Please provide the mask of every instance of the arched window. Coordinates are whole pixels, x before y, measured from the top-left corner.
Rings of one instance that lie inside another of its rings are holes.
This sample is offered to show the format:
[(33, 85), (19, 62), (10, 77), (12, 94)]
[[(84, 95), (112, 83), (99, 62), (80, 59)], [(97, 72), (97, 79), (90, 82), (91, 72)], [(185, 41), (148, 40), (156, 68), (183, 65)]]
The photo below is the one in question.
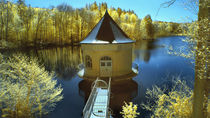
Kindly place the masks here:
[(87, 68), (92, 68), (92, 60), (90, 56), (88, 55), (86, 55), (85, 60), (86, 63), (85, 64)]
[(106, 60), (111, 60), (111, 58), (107, 56), (105, 56), (100, 59), (105, 61)]

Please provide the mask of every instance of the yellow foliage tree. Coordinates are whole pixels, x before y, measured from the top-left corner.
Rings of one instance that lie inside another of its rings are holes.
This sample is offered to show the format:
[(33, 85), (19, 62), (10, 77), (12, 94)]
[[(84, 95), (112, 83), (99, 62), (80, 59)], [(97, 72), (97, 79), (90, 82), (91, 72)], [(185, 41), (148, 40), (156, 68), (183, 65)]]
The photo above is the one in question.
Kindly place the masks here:
[(122, 107), (122, 112), (120, 112), (123, 116), (123, 118), (136, 118), (138, 114), (139, 115), (141, 113), (136, 112), (137, 110), (137, 105), (136, 105), (131, 102), (129, 102), (129, 106), (125, 101), (125, 105), (123, 106)]
[[(159, 31), (154, 31), (151, 17), (149, 15), (145, 17), (142, 21), (140, 27), (140, 20), (136, 14), (132, 11), (126, 11), (119, 8), (108, 8), (106, 3), (97, 4), (96, 2), (90, 5), (80, 9), (73, 9), (70, 5), (64, 4), (59, 5), (56, 7), (51, 9), (37, 8), (33, 8), (25, 4), (23, 0), (20, 0), (16, 3), (9, 2), (7, 3), (0, 0), (0, 47), (4, 47), (8, 48), (15, 47), (32, 46), (36, 47), (52, 45), (60, 45), (73, 44), (77, 43), (86, 37), (86, 36), (101, 18), (105, 12), (105, 10), (108, 10), (110, 14), (116, 22), (130, 38), (134, 40), (145, 39), (152, 39), (156, 36), (163, 36), (170, 35), (170, 32), (166, 30), (167, 25), (168, 26), (174, 26), (174, 23), (170, 25), (167, 22), (161, 23), (165, 25), (158, 24), (160, 25), (155, 28)], [(173, 31), (177, 31), (176, 27), (169, 27), (168, 30)], [(5, 40), (11, 43), (5, 43), (1, 40)], [(14, 42), (14, 45), (9, 44)], [(192, 28), (193, 26), (188, 25)], [(188, 28), (185, 29), (188, 31)]]
[(17, 55), (12, 57), (5, 61), (1, 54), (0, 62), (1, 60), (0, 67), (0, 108), (2, 111), (2, 117), (13, 118), (25, 118), (38, 117), (42, 117), (43, 114), (47, 114), (48, 112), (52, 111), (56, 104), (56, 102), (60, 101), (63, 97), (61, 94), (62, 90), (61, 86), (57, 86), (57, 81), (53, 79), (53, 74), (46, 71), (44, 67), (40, 66), (39, 65), (36, 59), (29, 59), (25, 56), (21, 55)]
[[(147, 98), (149, 99), (147, 103), (142, 104), (142, 107), (147, 110), (152, 112), (152, 116), (150, 117), (157, 118), (192, 118), (193, 107), (193, 90), (189, 87), (187, 86), (186, 82), (181, 80), (178, 78), (173, 80), (173, 86), (169, 93), (165, 91), (169, 88), (166, 88), (162, 89), (157, 86), (152, 86), (154, 87), (150, 90), (148, 89), (146, 93), (147, 94)], [(210, 103), (209, 102), (208, 107), (210, 106)], [(210, 111), (208, 111), (209, 112), (210, 114)]]
[(154, 37), (154, 28), (152, 22), (151, 16), (149, 15), (145, 16), (145, 17), (141, 22), (140, 29), (142, 30), (140, 30), (142, 34), (142, 39), (153, 39)]

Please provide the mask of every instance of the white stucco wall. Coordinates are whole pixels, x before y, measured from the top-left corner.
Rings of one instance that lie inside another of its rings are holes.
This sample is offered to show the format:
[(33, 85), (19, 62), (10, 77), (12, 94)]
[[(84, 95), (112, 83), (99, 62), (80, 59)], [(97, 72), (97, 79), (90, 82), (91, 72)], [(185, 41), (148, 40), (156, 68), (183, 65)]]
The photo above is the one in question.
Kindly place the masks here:
[(124, 75), (131, 73), (132, 69), (132, 51), (133, 43), (128, 43), (126, 44), (82, 44), (82, 48), (83, 62), (85, 65), (85, 56), (88, 55), (92, 58), (92, 68), (85, 68), (85, 76), (92, 77), (100, 76), (100, 60), (103, 56), (107, 56), (111, 57), (112, 61), (112, 77), (114, 77)]

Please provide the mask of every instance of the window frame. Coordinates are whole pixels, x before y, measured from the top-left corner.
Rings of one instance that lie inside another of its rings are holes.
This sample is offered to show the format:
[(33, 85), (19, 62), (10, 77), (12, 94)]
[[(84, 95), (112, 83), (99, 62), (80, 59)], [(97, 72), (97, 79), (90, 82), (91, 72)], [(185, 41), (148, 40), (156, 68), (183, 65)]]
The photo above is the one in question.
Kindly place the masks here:
[(85, 67), (88, 68), (92, 68), (92, 58), (88, 55), (86, 55), (85, 58)]

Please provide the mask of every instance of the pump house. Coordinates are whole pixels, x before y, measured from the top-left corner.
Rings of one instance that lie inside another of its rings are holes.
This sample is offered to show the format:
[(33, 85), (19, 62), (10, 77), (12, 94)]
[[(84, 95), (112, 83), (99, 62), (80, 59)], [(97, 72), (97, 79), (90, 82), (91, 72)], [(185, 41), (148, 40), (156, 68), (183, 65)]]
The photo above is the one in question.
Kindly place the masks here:
[(106, 10), (105, 14), (98, 23), (87, 36), (84, 40), (80, 42), (82, 50), (83, 61), (84, 65), (83, 75), (82, 76), (87, 78), (94, 77), (118, 77), (126, 75), (131, 75), (129, 74), (133, 73), (132, 66), (132, 50), (134, 41), (130, 39), (115, 22), (108, 13)]

